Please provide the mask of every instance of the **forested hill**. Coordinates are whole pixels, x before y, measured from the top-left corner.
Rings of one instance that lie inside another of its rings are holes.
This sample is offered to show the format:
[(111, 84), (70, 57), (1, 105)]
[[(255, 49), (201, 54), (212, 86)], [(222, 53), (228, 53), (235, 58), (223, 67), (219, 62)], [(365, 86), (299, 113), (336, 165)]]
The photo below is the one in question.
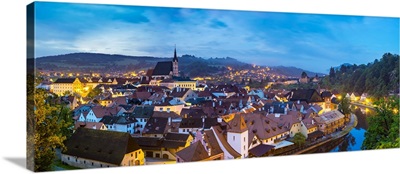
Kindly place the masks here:
[(321, 85), (329, 89), (336, 89), (342, 92), (356, 92), (361, 95), (363, 93), (367, 93), (375, 97), (381, 97), (386, 96), (390, 93), (399, 93), (399, 55), (389, 53), (385, 53), (379, 60), (377, 59), (373, 62), (367, 64), (355, 65), (344, 64), (338, 68), (331, 68), (329, 75), (324, 78)]
[[(144, 70), (155, 67), (156, 63), (162, 61), (171, 61), (173, 56), (165, 58), (160, 57), (140, 56), (133, 56), (119, 55), (95, 53), (73, 53), (69, 54), (50, 56), (36, 58), (36, 64), (37, 68), (44, 70), (70, 72), (128, 72)], [(179, 57), (179, 67), (180, 71), (184, 72), (186, 76), (192, 77), (197, 76), (211, 75), (217, 72), (226, 71), (228, 66), (236, 70), (250, 69), (255, 68), (251, 65), (237, 60), (237, 59), (228, 57), (224, 58), (207, 58), (207, 59), (190, 55), (183, 55)], [(310, 76), (314, 76), (315, 72), (310, 72), (299, 68), (291, 67), (280, 66), (276, 67), (271, 67), (271, 72), (293, 77), (299, 77), (304, 70)]]

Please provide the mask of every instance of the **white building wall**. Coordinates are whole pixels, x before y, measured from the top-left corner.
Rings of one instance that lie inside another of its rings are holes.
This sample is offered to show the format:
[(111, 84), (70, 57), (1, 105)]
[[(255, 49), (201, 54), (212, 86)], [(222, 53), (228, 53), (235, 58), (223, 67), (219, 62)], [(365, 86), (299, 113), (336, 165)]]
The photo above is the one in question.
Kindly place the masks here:
[[(294, 137), (295, 134), (299, 132), (301, 132), (301, 126), (302, 128), (301, 123), (296, 123), (294, 124), (293, 124), (290, 130), (290, 137)], [(304, 125), (303, 127), (305, 127)]]
[(238, 133), (228, 132), (227, 135), (227, 140), (230, 145), (238, 152), (241, 154), (241, 158), (246, 158), (248, 155), (248, 132), (246, 129), (246, 131), (242, 133)]
[(102, 168), (115, 167), (119, 165), (112, 164), (94, 160), (73, 156), (62, 154), (61, 157), (61, 161), (71, 166), (77, 167), (80, 168)]
[(101, 118), (97, 118), (92, 110), (90, 110), (86, 117), (86, 121), (89, 122), (98, 122), (102, 119)]
[(305, 126), (303, 122), (301, 122), (301, 126), (300, 131), (307, 139), (308, 136), (308, 130), (306, 126)]

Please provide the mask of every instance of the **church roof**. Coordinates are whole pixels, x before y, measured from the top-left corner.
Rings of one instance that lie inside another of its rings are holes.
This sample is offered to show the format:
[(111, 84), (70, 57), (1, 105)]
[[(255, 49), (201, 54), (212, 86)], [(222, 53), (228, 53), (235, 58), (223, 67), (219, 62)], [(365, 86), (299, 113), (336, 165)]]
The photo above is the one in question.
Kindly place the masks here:
[(173, 66), (172, 61), (167, 61), (163, 62), (158, 62), (154, 69), (152, 74), (153, 76), (156, 75), (170, 75), (170, 72), (174, 71), (173, 70)]

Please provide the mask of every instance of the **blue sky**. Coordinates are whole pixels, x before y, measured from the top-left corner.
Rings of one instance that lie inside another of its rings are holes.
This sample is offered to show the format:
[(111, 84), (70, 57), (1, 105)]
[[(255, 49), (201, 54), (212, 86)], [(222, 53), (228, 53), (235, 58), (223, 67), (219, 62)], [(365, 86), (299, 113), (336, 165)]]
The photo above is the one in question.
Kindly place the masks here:
[(36, 4), (35, 25), (35, 57), (80, 52), (88, 52), (142, 56), (172, 57), (175, 43), (176, 44), (178, 55), (187, 54), (205, 58), (216, 57), (233, 57), (243, 62), (261, 65), (274, 66), (278, 65), (293, 66), (316, 72), (327, 73), (330, 66), (337, 66), (343, 63), (365, 64), (379, 58), (386, 52), (399, 54), (399, 18), (377, 17), (369, 17), (289, 13), (219, 10), (211, 10), (155, 7), (121, 6), (86, 4), (52, 3), (40, 2)]

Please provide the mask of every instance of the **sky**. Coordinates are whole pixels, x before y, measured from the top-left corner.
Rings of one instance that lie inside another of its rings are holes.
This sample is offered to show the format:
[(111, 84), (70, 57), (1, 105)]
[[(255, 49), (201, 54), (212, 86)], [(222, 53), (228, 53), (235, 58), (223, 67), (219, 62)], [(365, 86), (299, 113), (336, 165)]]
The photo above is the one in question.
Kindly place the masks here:
[(76, 3), (63, 3), (37, 2), (35, 9), (35, 57), (55, 55), (79, 52), (86, 52), (140, 56), (172, 57), (175, 45), (179, 56), (187, 54), (205, 58), (226, 57), (231, 57), (247, 63), (270, 66), (293, 66), (315, 72), (328, 73), (330, 67), (338, 66), (344, 63), (359, 64), (366, 64), (380, 58), (385, 53), (399, 54), (399, 18), (309, 14), (295, 13), (264, 12), (202, 9), (107, 5)]

